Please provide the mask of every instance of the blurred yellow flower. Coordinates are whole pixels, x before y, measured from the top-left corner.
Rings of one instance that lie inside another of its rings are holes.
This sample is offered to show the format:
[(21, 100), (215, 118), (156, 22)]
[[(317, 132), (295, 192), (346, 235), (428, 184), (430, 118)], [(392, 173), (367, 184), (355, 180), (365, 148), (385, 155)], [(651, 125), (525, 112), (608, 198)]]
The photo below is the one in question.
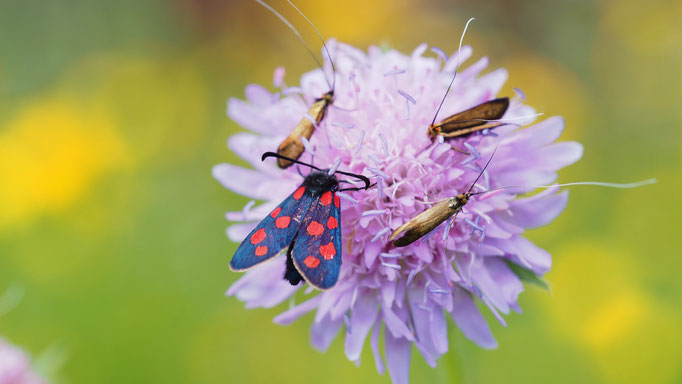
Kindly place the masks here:
[(588, 316), (582, 334), (584, 341), (592, 348), (596, 350), (614, 345), (619, 340), (635, 330), (641, 324), (647, 303), (638, 293), (632, 292), (624, 292), (615, 297), (610, 297), (605, 300), (604, 305), (594, 310)]
[(556, 264), (549, 279), (552, 283), (555, 301), (549, 308), (555, 324), (567, 340), (584, 349), (606, 382), (626, 383), (654, 382), (659, 383), (672, 382), (679, 369), (678, 362), (682, 347), (682, 332), (679, 328), (679, 318), (670, 310), (653, 298), (638, 279), (640, 267), (638, 261), (632, 259), (631, 255), (615, 246), (609, 247), (605, 241), (598, 245), (590, 243), (575, 244), (557, 253)]
[(534, 105), (539, 113), (544, 113), (543, 119), (555, 115), (562, 115), (566, 120), (566, 130), (562, 136), (562, 140), (567, 140), (579, 138), (585, 124), (587, 110), (585, 92), (581, 79), (574, 73), (559, 63), (526, 51), (521, 51), (502, 63), (501, 67), (507, 69), (510, 76), (500, 95), (513, 95), (513, 88), (518, 87), (527, 95), (529, 104)]
[(0, 132), (0, 218), (0, 229), (13, 225), (25, 224), (42, 214), (57, 213), (65, 210), (85, 194), (98, 177), (107, 171), (119, 167), (127, 162), (125, 146), (108, 116), (88, 110), (66, 100), (52, 99), (42, 99), (34, 102), (18, 112)]
[(643, 2), (639, 1), (623, 1), (609, 0), (601, 2), (601, 18), (599, 26), (609, 33), (608, 41), (612, 43), (613, 36), (617, 36), (619, 40), (632, 49), (643, 55), (658, 55), (662, 54), (673, 55), (679, 53), (679, 47), (682, 42), (682, 28), (679, 27), (680, 15), (682, 15), (682, 2), (673, 0), (664, 0)]

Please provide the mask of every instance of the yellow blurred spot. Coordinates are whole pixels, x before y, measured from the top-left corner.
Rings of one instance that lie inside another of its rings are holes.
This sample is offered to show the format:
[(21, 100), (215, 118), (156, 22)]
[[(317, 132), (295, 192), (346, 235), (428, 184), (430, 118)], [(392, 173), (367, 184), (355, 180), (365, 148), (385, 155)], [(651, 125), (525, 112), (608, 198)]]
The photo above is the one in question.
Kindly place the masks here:
[(106, 171), (119, 166), (126, 161), (124, 146), (107, 116), (89, 111), (61, 100), (40, 100), (26, 107), (15, 116), (0, 133), (0, 219), (0, 229), (12, 225), (25, 224), (41, 214), (62, 212), (84, 195), (96, 179)]
[(624, 293), (622, 295), (609, 299), (604, 306), (594, 311), (587, 319), (585, 326), (584, 336), (587, 343), (592, 347), (596, 349), (606, 347), (612, 345), (620, 339), (627, 338), (628, 334), (633, 331), (639, 326), (642, 319), (645, 305), (641, 297), (631, 293)]
[(623, 1), (612, 0), (602, 2), (602, 18), (599, 25), (610, 32), (609, 42), (613, 42), (613, 36), (641, 54), (667, 54), (676, 55), (682, 42), (682, 30), (679, 26), (680, 16), (682, 12), (682, 2), (672, 0), (642, 2), (638, 1)]
[(543, 57), (527, 52), (521, 51), (509, 59), (502, 62), (500, 66), (507, 69), (510, 76), (500, 95), (513, 96), (513, 88), (518, 87), (526, 94), (528, 104), (536, 108), (538, 113), (545, 113), (544, 118), (555, 115), (560, 115), (566, 118), (566, 128), (562, 140), (576, 139), (580, 135), (576, 132), (582, 131), (586, 120), (586, 93), (579, 77), (560, 64)]
[(568, 343), (574, 343), (585, 351), (585, 355), (592, 361), (604, 382), (614, 383), (671, 382), (679, 371), (679, 360), (682, 355), (682, 331), (679, 326), (681, 319), (669, 305), (656, 301), (648, 294), (639, 277), (646, 263), (635, 259), (626, 251), (603, 240), (601, 244), (587, 243), (574, 244), (555, 254), (556, 262), (548, 278), (552, 285), (555, 300), (550, 307), (552, 318), (550, 323)]

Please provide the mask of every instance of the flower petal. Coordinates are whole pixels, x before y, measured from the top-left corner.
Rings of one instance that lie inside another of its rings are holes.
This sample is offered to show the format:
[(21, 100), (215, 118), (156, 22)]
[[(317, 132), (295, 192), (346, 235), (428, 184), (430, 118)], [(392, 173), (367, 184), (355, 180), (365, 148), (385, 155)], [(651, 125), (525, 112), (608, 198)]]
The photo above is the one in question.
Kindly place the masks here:
[(436, 308), (431, 315), (431, 324), (430, 328), (431, 334), (431, 339), (435, 349), (441, 355), (447, 352), (449, 347), (448, 342), (448, 338), (447, 323), (445, 315), (441, 308)]
[(300, 317), (309, 312), (315, 309), (319, 303), (321, 296), (319, 295), (313, 298), (306, 301), (291, 308), (277, 316), (273, 320), (274, 323), (281, 325), (286, 325), (291, 323), (296, 320)]
[(554, 171), (574, 163), (582, 157), (583, 151), (582, 145), (576, 142), (559, 142), (541, 148), (539, 155), (543, 160), (540, 165), (542, 169)]
[(534, 228), (543, 226), (548, 224), (556, 218), (565, 208), (568, 201), (569, 191), (567, 190), (555, 194), (556, 188), (551, 188), (530, 197), (519, 199), (510, 202), (510, 209), (512, 213), (506, 220), (516, 225), (527, 228)]
[(329, 317), (324, 317), (319, 322), (315, 321), (311, 327), (311, 345), (320, 351), (325, 351), (327, 350), (338, 333), (343, 323), (342, 318), (332, 319)]
[[(511, 140), (522, 143), (526, 146), (533, 147), (541, 147), (557, 140), (563, 131), (565, 123), (564, 118), (557, 116), (553, 116), (532, 126), (520, 130)], [(509, 144), (509, 142), (505, 142), (505, 144)]]
[(244, 276), (231, 286), (226, 293), (227, 296), (235, 295), (240, 300), (246, 302), (246, 308), (260, 307), (269, 308), (277, 305), (289, 297), (299, 289), (301, 285), (293, 286), (282, 278), (284, 267), (285, 257), (278, 257), (263, 263), (246, 272)]
[(450, 314), (457, 325), (466, 337), (482, 347), (488, 349), (496, 349), (498, 345), (491, 332), (487, 323), (481, 314), (469, 293), (461, 288), (454, 289), (453, 305), (453, 309)]
[(403, 337), (409, 340), (414, 340), (414, 337), (409, 329), (405, 323), (389, 308), (382, 306), (381, 310), (384, 321), (389, 331), (396, 337)]
[(374, 356), (375, 362), (376, 367), (379, 374), (383, 374), (385, 369), (383, 361), (379, 349), (379, 338), (382, 326), (381, 317), (377, 317), (377, 318), (372, 331), (370, 342), (371, 349)]
[(385, 352), (386, 361), (388, 368), (389, 374), (392, 380), (393, 384), (407, 384), (409, 381), (409, 372), (411, 356), (411, 344), (409, 340), (401, 337), (396, 337), (390, 332), (384, 332)]
[(372, 295), (366, 295), (360, 294), (351, 310), (350, 329), (346, 336), (345, 343), (345, 353), (349, 360), (354, 361), (358, 360), (362, 351), (364, 342), (369, 332), (377, 317), (379, 308), (378, 305), (379, 302), (377, 297)]
[[(265, 200), (273, 197), (273, 191), (281, 191), (283, 186), (281, 179), (274, 179), (260, 172), (225, 163), (213, 166), (213, 175), (222, 185), (236, 193), (253, 198)], [(278, 193), (275, 197), (280, 197)]]
[(511, 255), (511, 259), (515, 261), (516, 263), (541, 275), (549, 271), (552, 263), (551, 256), (548, 252), (538, 247), (528, 240), (521, 236), (515, 236), (510, 239), (502, 241), (495, 239), (489, 239), (491, 245), (500, 249)]
[(235, 242), (241, 243), (252, 230), (257, 226), (258, 222), (252, 222), (246, 223), (234, 224), (228, 227), (226, 233), (229, 239)]

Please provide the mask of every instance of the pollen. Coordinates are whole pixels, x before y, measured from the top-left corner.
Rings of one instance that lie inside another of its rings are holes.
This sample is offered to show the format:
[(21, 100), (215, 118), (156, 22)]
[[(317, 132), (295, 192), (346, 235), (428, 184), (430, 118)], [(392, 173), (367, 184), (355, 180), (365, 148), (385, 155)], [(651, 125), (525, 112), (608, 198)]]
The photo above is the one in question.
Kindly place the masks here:
[(275, 223), (276, 227), (282, 229), (288, 227), (288, 226), (290, 222), (290, 217), (288, 216), (284, 216), (277, 218), (277, 219)]
[(261, 228), (256, 232), (252, 235), (250, 240), (252, 244), (256, 245), (257, 244), (264, 240), (267, 234), (263, 228)]
[(308, 226), (307, 229), (307, 233), (312, 236), (316, 236), (321, 235), (324, 231), (324, 226), (320, 223), (316, 221), (312, 221)]
[(309, 268), (313, 269), (319, 266), (320, 262), (321, 261), (317, 258), (313, 256), (309, 256), (304, 260), (304, 264)]

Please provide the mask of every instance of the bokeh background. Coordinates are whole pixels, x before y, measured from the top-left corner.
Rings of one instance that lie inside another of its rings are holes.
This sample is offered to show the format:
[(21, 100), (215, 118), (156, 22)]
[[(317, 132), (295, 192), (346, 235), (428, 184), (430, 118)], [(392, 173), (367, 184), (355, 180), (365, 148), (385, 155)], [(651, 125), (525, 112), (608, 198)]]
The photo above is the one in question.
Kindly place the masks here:
[[(206, 0), (45, 0), (0, 1), (0, 290), (23, 298), (14, 309), (0, 316), (0, 334), (41, 360), (55, 383), (249, 383), (270, 382), (389, 383), (388, 376), (378, 377), (367, 349), (359, 368), (346, 360), (340, 339), (323, 355), (308, 344), (309, 316), (286, 328), (274, 325), (270, 319), (283, 309), (247, 310), (236, 299), (223, 297), (225, 289), (240, 276), (227, 270), (228, 261), (237, 246), (226, 239), (223, 212), (240, 209), (248, 200), (224, 190), (210, 175), (213, 164), (239, 161), (224, 146), (228, 136), (242, 129), (224, 115), (228, 97), (242, 97), (245, 85), (255, 82), (271, 87), (274, 67), (285, 66), (289, 85), (315, 66), (294, 37), (274, 17), (252, 1)], [(530, 286), (520, 299), (525, 314), (508, 316), (508, 328), (490, 322), (501, 347), (494, 351), (481, 350), (451, 327), (451, 350), (433, 370), (415, 353), (411, 373), (412, 383), (530, 383), (667, 383), (682, 382), (682, 252), (679, 245), (682, 219), (682, 70), (682, 2), (625, 0), (493, 1), (353, 0), (339, 1), (301, 0), (296, 2), (326, 35), (362, 48), (381, 43), (409, 53), (422, 41), (454, 53), (466, 19), (476, 17), (466, 37), (476, 57), (490, 56), (491, 67), (506, 67), (510, 75), (504, 94), (519, 86), (538, 111), (566, 116), (565, 138), (584, 143), (584, 159), (561, 173), (561, 181), (598, 180), (622, 182), (658, 177), (658, 185), (628, 191), (573, 187), (568, 208), (552, 225), (529, 233), (529, 237), (554, 255), (550, 294)], [(282, 0), (271, 1), (303, 31), (316, 52), (320, 45), (306, 25)]]

